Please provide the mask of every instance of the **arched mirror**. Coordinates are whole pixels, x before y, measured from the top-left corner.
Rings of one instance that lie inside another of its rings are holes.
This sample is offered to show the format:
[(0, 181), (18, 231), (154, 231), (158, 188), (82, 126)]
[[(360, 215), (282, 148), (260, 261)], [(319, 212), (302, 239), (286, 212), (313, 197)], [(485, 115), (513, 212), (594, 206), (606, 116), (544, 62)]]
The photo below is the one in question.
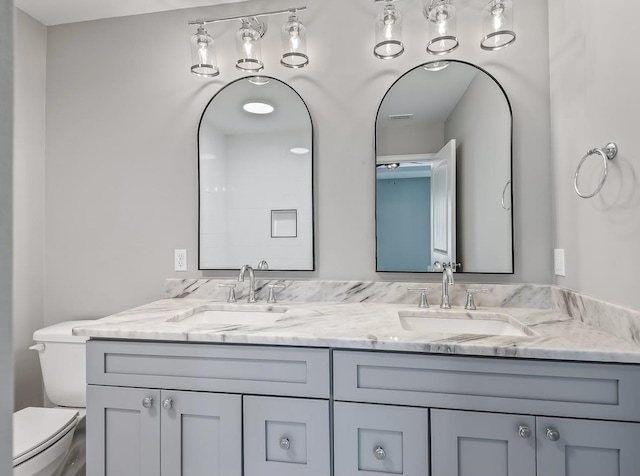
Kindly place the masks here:
[(469, 63), (449, 60), (429, 63), (412, 69), (397, 80), (388, 91), (381, 102), (376, 119), (376, 253), (377, 272), (430, 272), (435, 261), (460, 263), (459, 272), (476, 273), (513, 273), (512, 174), (512, 110), (506, 94), (498, 82), (484, 70)]
[(246, 264), (255, 267), (264, 260), (270, 270), (314, 270), (313, 197), (313, 126), (307, 106), (295, 90), (279, 80), (265, 76), (240, 78), (225, 86), (210, 101), (203, 112), (198, 131), (199, 169), (199, 269), (208, 270), (237, 269)]

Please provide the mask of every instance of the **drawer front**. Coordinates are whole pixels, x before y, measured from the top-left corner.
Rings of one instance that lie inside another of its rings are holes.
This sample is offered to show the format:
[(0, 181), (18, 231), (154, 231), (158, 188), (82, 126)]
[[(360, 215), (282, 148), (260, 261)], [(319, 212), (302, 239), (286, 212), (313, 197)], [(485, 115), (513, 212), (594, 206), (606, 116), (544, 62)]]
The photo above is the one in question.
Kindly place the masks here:
[(511, 359), (463, 357), (372, 352), (335, 351), (333, 360), (334, 378), (334, 399), (344, 401), (373, 402), (431, 407), (488, 411), (507, 413), (519, 413), (615, 420), (640, 421), (640, 366), (552, 361), (538, 361)]
[(334, 446), (335, 476), (375, 476), (400, 474), (406, 476), (427, 476), (429, 472), (428, 458), (429, 438), (429, 417), (427, 409), (351, 403), (335, 402), (334, 407)]
[(233, 345), (131, 342), (90, 340), (87, 344), (87, 380), (88, 384), (218, 392), (300, 396), (307, 397), (328, 398), (330, 389), (329, 364), (329, 349), (308, 349), (260, 346), (237, 346)]
[(325, 400), (312, 400), (285, 398), (243, 396), (244, 419), (243, 423), (244, 441), (244, 476), (262, 476), (269, 475), (290, 476), (330, 476), (329, 402)]

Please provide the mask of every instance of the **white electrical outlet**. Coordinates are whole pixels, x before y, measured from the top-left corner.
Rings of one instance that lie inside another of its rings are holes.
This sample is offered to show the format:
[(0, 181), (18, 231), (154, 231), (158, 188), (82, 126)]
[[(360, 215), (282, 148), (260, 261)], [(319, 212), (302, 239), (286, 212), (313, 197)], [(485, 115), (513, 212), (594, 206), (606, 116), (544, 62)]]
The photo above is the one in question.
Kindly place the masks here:
[(187, 249), (174, 249), (174, 271), (187, 271)]
[(565, 271), (565, 249), (554, 249), (554, 272), (556, 276), (566, 276)]

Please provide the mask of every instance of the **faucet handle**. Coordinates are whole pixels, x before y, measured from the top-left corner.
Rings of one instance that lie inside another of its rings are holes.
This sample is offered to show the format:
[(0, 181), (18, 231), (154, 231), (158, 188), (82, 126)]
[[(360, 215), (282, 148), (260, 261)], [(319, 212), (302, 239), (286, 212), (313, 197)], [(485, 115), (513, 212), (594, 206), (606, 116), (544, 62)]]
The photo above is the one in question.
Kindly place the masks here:
[(431, 289), (432, 288), (407, 288), (408, 291), (417, 292), (421, 292), (420, 299), (420, 301), (418, 305), (420, 308), (428, 308), (429, 306), (428, 300), (427, 297), (427, 291)]
[(227, 300), (228, 303), (234, 303), (237, 301), (236, 298), (235, 289), (236, 285), (234, 284), (230, 284), (222, 283), (224, 284), (219, 284), (219, 287), (226, 288), (230, 289), (229, 290)]
[(261, 260), (258, 265), (256, 269), (261, 270), (269, 270), (269, 266), (267, 261), (265, 260)]
[(280, 290), (285, 288), (285, 286), (281, 284), (269, 284), (268, 286), (269, 290), (267, 302), (268, 303), (272, 304), (277, 302), (276, 297), (276, 290)]
[(467, 295), (465, 307), (465, 309), (470, 310), (475, 310), (477, 309), (474, 298), (474, 294), (481, 293), (488, 293), (488, 289), (466, 289)]
[(446, 265), (439, 261), (435, 261), (433, 264), (433, 268), (432, 268), (434, 272), (442, 272), (444, 268)]
[(451, 270), (455, 272), (455, 270), (461, 268), (462, 266), (462, 264), (460, 263), (450, 262), (446, 264), (448, 265), (447, 266), (451, 268)]

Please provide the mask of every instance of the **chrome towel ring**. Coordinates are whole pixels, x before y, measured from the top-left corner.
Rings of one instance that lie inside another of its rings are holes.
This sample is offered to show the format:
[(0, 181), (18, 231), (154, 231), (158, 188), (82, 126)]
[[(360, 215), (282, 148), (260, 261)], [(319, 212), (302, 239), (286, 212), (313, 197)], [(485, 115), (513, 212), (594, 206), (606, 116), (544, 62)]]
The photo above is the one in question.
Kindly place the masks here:
[[(616, 157), (618, 150), (616, 143), (610, 142), (603, 148), (597, 148), (589, 150), (585, 156), (580, 161), (576, 169), (574, 176), (574, 188), (578, 196), (586, 199), (591, 198), (598, 194), (604, 185), (608, 176), (608, 161)], [(582, 165), (588, 157), (599, 153), (603, 160), (603, 174), (599, 184), (593, 193), (589, 194), (583, 194), (580, 190), (578, 184), (578, 180)]]

